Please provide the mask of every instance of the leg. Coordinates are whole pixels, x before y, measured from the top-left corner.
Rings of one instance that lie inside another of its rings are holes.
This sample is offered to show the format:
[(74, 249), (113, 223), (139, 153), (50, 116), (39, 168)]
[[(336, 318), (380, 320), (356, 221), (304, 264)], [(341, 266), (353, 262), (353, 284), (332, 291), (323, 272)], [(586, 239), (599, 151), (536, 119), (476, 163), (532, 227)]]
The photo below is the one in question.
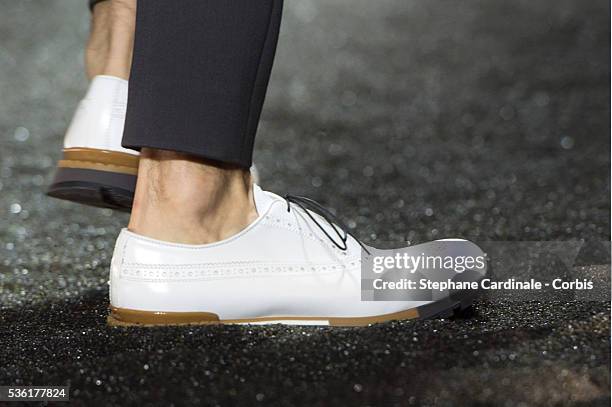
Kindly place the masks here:
[(90, 33), (85, 50), (85, 62), (87, 75), (90, 80), (99, 75), (108, 75), (117, 77), (127, 80), (129, 76), (133, 49), (133, 42), (135, 26), (136, 0), (107, 0), (95, 4), (92, 9), (90, 29)]
[[(138, 62), (140, 73), (136, 75), (131, 99), (140, 98), (133, 109), (131, 130), (126, 131), (128, 143), (136, 147), (147, 147), (152, 138), (158, 138), (152, 146), (162, 149), (190, 152), (195, 155), (236, 164), (250, 161), (253, 140), (274, 54), (280, 15), (280, 0), (276, 0), (272, 9), (269, 1), (252, 8), (238, 3), (221, 7), (218, 3), (181, 2), (180, 6), (172, 2), (143, 2), (140, 25), (144, 25), (139, 36), (141, 43)], [(50, 196), (91, 205), (129, 211), (133, 204), (139, 155), (137, 151), (121, 147), (124, 126), (129, 72), (132, 55), (136, 14), (136, 0), (93, 0), (91, 33), (86, 50), (86, 65), (91, 84), (85, 99), (75, 114), (64, 140), (64, 154), (48, 192)], [(182, 117), (189, 112), (190, 102), (154, 105), (156, 101), (164, 101), (166, 91), (152, 95), (147, 88), (152, 85), (149, 78), (155, 78), (155, 86), (175, 86), (178, 78), (183, 80), (183, 86), (176, 86), (171, 93), (188, 96), (210, 95), (211, 101), (226, 103), (227, 109), (220, 109), (213, 103), (203, 107), (193, 103), (191, 114), (199, 117), (183, 128), (177, 125), (190, 122)], [(166, 76), (163, 68), (169, 65), (157, 62), (158, 56), (145, 54), (149, 52), (174, 52), (173, 62), (181, 59), (187, 70)], [(175, 134), (182, 133), (182, 140), (160, 137), (163, 132), (154, 127), (166, 123), (164, 118), (174, 120), (166, 126)], [(198, 15), (212, 19), (224, 15), (230, 18), (220, 22), (224, 27), (207, 22), (208, 30), (201, 26)], [(150, 39), (166, 45), (149, 47), (147, 24), (153, 24), (160, 35)], [(198, 154), (199, 135), (211, 133), (206, 148), (212, 154)], [(191, 55), (210, 68), (210, 72), (199, 71), (191, 65)], [(203, 120), (204, 115), (213, 116), (217, 113), (225, 114), (226, 120)], [(174, 25), (177, 17), (186, 23), (179, 26), (191, 28), (179, 30)], [(154, 126), (147, 114), (155, 114), (160, 119)], [(203, 75), (211, 76), (207, 84), (196, 82)], [(167, 115), (169, 105), (175, 108), (173, 115)], [(242, 25), (242, 21), (230, 21), (239, 17), (249, 24)], [(188, 92), (184, 85), (200, 90)], [(232, 31), (232, 23), (236, 28), (230, 36), (224, 33)], [(173, 36), (173, 46), (167, 41)]]
[(139, 234), (165, 241), (198, 244), (215, 242), (238, 233), (254, 220), (257, 216), (252, 197), (252, 182), (249, 171), (236, 166), (211, 161), (171, 151), (143, 148), (140, 161), (135, 197), (129, 224), (129, 229)]
[(256, 1), (184, 0), (180, 5), (162, 0), (149, 0), (138, 3), (134, 58), (130, 80), (129, 99), (123, 142), (124, 147), (142, 149), (135, 197), (129, 229), (140, 234), (164, 240), (186, 243), (207, 243), (223, 239), (243, 229), (256, 217), (248, 169), (251, 164), (253, 143), (272, 65), (280, 23), (282, 2), (277, 0)]

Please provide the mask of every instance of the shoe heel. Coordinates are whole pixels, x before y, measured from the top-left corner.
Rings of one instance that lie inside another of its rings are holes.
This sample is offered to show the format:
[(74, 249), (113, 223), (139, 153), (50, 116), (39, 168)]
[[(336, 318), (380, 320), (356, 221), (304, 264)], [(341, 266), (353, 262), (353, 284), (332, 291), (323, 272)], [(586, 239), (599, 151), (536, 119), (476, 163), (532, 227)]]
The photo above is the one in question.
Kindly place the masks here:
[(49, 196), (92, 206), (108, 208), (126, 211), (131, 210), (136, 181), (136, 177), (138, 166), (138, 157), (130, 154), (90, 149), (65, 149), (63, 159), (59, 161), (55, 176), (47, 192)]
[(92, 206), (115, 209), (128, 212), (131, 210), (136, 179), (134, 175), (120, 174), (88, 169), (66, 168), (59, 167), (56, 172), (54, 179), (47, 191), (47, 195), (56, 198), (70, 201)]

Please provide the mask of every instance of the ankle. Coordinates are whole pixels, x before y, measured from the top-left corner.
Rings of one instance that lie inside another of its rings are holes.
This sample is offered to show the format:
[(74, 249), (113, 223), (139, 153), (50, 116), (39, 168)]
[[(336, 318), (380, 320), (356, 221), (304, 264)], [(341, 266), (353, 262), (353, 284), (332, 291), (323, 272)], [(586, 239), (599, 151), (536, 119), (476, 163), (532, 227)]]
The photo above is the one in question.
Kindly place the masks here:
[(196, 159), (179, 153), (144, 148), (141, 154), (138, 179), (129, 229), (139, 234), (162, 240), (181, 243), (196, 244), (209, 243), (225, 239), (239, 232), (251, 223), (257, 216), (252, 194), (252, 183), (249, 172), (245, 170)]
[(89, 80), (97, 75), (107, 75), (119, 77), (126, 80), (129, 78), (133, 49), (136, 12), (136, 0), (109, 0), (97, 4), (93, 10), (90, 35), (86, 46), (85, 57), (86, 69)]

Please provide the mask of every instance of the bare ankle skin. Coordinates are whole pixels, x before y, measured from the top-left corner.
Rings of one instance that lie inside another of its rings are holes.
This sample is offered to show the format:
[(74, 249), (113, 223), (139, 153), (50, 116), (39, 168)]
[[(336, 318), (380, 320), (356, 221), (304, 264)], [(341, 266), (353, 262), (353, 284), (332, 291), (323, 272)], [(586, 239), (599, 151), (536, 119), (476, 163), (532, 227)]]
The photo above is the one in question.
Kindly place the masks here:
[(90, 35), (85, 50), (85, 62), (87, 75), (90, 80), (97, 75), (110, 75), (125, 79), (129, 78), (132, 56), (135, 25), (136, 7), (136, 0), (109, 0), (98, 3), (92, 12)]
[(175, 152), (142, 148), (138, 177), (133, 207), (128, 229), (138, 234), (165, 241), (188, 244), (202, 244), (216, 242), (232, 236), (245, 228), (256, 219), (258, 215), (253, 200), (252, 181), (248, 170), (199, 159)]

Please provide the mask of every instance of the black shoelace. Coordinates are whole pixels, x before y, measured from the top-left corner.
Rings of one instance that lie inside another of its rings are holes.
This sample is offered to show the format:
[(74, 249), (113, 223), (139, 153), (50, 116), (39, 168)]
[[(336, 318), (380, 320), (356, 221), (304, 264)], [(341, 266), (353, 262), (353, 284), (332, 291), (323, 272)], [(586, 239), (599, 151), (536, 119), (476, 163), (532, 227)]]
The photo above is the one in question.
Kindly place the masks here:
[[(344, 251), (348, 248), (347, 244), (348, 236), (353, 237), (364, 250), (369, 254), (371, 254), (364, 244), (350, 232), (348, 227), (331, 212), (316, 201), (306, 197), (290, 195), (288, 193), (284, 198), (287, 202), (287, 211), (290, 212), (292, 203), (296, 205), (305, 212), (308, 216), (334, 245), (341, 250)], [(338, 242), (335, 237), (329, 234), (328, 232), (310, 212), (311, 211), (319, 215), (326, 220), (342, 243)]]

